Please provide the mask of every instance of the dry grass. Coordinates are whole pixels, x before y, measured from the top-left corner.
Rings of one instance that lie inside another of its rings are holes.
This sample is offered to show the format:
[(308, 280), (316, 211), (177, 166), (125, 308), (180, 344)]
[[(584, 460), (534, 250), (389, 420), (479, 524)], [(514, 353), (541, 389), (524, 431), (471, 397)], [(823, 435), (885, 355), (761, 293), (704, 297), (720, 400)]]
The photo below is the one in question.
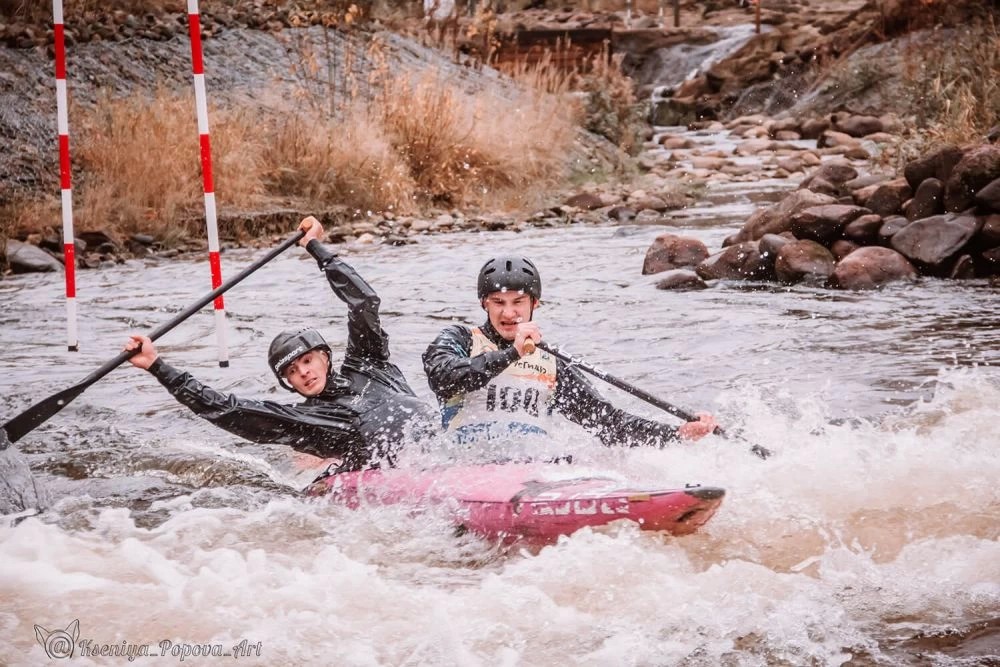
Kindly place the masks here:
[(963, 144), (981, 141), (990, 129), (1000, 124), (1000, 49), (1000, 28), (994, 19), (989, 18), (955, 30), (955, 34), (929, 47), (925, 44), (911, 47), (912, 52), (903, 57), (906, 67), (903, 74), (906, 100), (903, 106), (916, 116), (918, 129), (905, 139), (899, 150), (899, 161), (903, 162), (925, 152), (933, 146), (945, 143)]
[[(203, 206), (198, 136), (193, 101), (189, 95), (179, 95), (160, 90), (149, 98), (137, 97), (122, 99), (102, 98), (94, 109), (81, 114), (80, 133), (73, 157), (79, 172), (79, 204), (74, 215), (82, 229), (112, 228), (124, 233), (167, 226)], [(209, 113), (218, 121), (212, 128), (213, 176), (219, 206), (247, 204), (264, 191), (256, 175), (260, 170), (257, 126), (249, 113), (220, 113), (215, 108)]]
[[(382, 84), (386, 93), (369, 104), (357, 101), (333, 117), (305, 104), (298, 112), (264, 116), (258, 108), (210, 109), (215, 189), (220, 212), (291, 205), (306, 210), (324, 210), (343, 205), (360, 212), (413, 212), (431, 205), (510, 208), (537, 203), (566, 172), (566, 156), (559, 147), (569, 145), (577, 128), (557, 97), (528, 88), (507, 99), (484, 90), (473, 96), (446, 79), (434, 77), (414, 79), (395, 74)], [(74, 165), (79, 177), (73, 186), (77, 229), (101, 229), (120, 236), (142, 231), (162, 237), (176, 234), (177, 221), (203, 215), (202, 186), (194, 106), (189, 94), (160, 91), (150, 98), (101, 99), (94, 109), (73, 108)], [(58, 201), (20, 202), (6, 218), (11, 229), (39, 227), (38, 220), (51, 220), (51, 227), (58, 227)]]

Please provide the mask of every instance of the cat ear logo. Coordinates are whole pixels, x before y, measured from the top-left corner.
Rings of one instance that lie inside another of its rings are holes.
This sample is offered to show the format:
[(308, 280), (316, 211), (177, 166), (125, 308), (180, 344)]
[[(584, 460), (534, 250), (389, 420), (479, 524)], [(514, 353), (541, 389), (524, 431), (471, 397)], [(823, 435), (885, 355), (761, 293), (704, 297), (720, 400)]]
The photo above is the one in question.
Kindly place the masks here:
[(72, 622), (65, 630), (50, 631), (39, 625), (34, 625), (36, 639), (44, 649), (47, 657), (55, 659), (69, 658), (73, 656), (75, 645), (79, 635), (79, 619)]

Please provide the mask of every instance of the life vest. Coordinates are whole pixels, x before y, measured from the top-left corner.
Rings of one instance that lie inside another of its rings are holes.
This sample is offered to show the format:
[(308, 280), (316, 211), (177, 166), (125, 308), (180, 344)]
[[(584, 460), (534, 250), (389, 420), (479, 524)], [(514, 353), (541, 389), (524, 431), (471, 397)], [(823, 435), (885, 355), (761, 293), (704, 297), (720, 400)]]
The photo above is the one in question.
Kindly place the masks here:
[[(528, 434), (544, 435), (550, 419), (552, 401), (557, 381), (556, 357), (538, 348), (532, 354), (521, 357), (479, 390), (455, 396), (447, 401), (442, 412), (442, 419), (447, 432), (452, 433), (461, 442), (486, 439), (507, 438), (513, 435)], [(499, 349), (479, 328), (473, 328), (470, 358)]]

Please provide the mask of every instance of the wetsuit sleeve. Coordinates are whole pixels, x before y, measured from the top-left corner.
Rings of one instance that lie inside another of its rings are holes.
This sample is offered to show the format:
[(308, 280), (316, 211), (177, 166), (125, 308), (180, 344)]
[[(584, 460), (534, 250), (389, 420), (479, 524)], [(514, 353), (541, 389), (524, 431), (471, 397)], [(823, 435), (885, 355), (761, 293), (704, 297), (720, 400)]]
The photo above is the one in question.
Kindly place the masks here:
[(447, 328), (431, 343), (422, 356), (424, 367), (431, 389), (440, 400), (446, 400), (456, 395), (481, 389), (520, 357), (514, 347), (495, 351), (489, 351), (471, 358), (470, 354), (472, 346), (472, 333), (467, 327), (456, 325)]
[[(188, 373), (178, 370), (158, 358), (148, 369), (175, 399), (212, 424), (251, 442), (285, 444), (323, 457), (357, 455), (346, 446), (350, 434), (348, 424), (339, 425), (327, 419), (321, 426), (309, 423), (310, 416), (304, 413), (296, 406), (288, 406), (269, 401), (249, 400), (219, 392), (198, 381)], [(338, 442), (344, 443), (345, 447), (337, 447)]]
[(325, 248), (321, 243), (314, 239), (309, 242), (306, 249), (317, 261), (320, 268), (324, 272), (333, 291), (348, 307), (348, 339), (346, 355), (385, 361), (389, 359), (389, 345), (388, 336), (381, 327), (379, 313), (380, 299), (372, 287), (351, 267)]
[(604, 444), (609, 446), (622, 445), (631, 447), (642, 446), (664, 446), (679, 440), (677, 428), (633, 415), (616, 408), (608, 401), (584, 378), (579, 370), (559, 360), (557, 374), (558, 381), (554, 397), (554, 409), (599, 437)]

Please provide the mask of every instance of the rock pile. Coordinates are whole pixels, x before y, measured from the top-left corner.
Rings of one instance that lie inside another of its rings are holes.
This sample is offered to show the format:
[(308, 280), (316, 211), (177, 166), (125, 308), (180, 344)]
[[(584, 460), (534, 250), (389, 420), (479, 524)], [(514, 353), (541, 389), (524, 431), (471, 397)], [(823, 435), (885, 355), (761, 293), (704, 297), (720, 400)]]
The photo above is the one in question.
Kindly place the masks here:
[[(890, 282), (926, 276), (960, 279), (1000, 276), (1000, 144), (986, 143), (963, 147), (948, 145), (907, 164), (901, 177), (863, 176), (846, 159), (838, 158), (820, 165), (801, 182), (800, 187), (772, 206), (755, 211), (738, 232), (725, 240), (722, 250), (703, 259), (693, 246), (700, 242), (667, 234), (657, 238), (647, 253), (643, 273), (691, 268), (701, 280), (719, 279), (776, 281), (787, 284), (809, 282), (847, 289), (875, 288)], [(669, 275), (661, 284), (663, 288), (694, 285), (690, 269), (684, 274)]]

